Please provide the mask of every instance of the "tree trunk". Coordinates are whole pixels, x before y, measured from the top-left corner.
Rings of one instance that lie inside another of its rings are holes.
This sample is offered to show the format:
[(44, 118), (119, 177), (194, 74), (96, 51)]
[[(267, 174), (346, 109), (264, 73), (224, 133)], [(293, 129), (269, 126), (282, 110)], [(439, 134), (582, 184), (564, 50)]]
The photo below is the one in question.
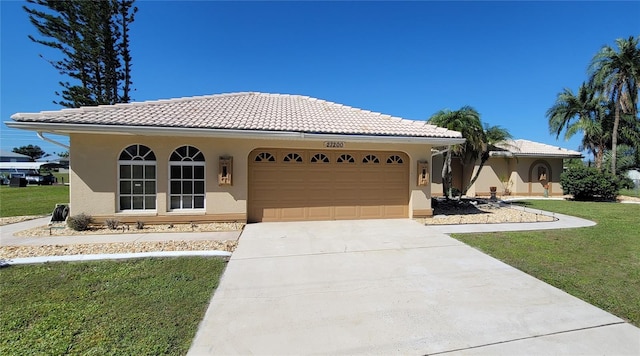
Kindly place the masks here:
[(464, 190), (464, 195), (476, 181), (477, 180), (482, 169), (489, 158), (489, 152), (483, 152), (481, 156), (481, 161), (477, 171)]
[(616, 177), (616, 171), (617, 163), (616, 165), (617, 153), (617, 138), (620, 116), (620, 104), (621, 106), (620, 100), (623, 100), (619, 94), (618, 98), (618, 102), (615, 106), (614, 124), (613, 128), (612, 137), (612, 141), (611, 164), (611, 173)]
[(591, 150), (595, 152), (595, 164), (598, 171), (602, 171), (602, 164), (604, 156), (604, 152), (603, 147), (602, 145), (599, 149), (595, 149), (595, 147)]
[(449, 151), (443, 153), (443, 166), (441, 174), (442, 176), (442, 180), (443, 194), (448, 200), (449, 196), (449, 180), (451, 165), (451, 156)]

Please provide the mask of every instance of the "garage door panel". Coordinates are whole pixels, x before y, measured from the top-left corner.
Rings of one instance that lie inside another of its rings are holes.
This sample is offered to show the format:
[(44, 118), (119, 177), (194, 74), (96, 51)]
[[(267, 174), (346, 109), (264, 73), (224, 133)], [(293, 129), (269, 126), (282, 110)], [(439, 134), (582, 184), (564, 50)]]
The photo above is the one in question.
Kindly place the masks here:
[(354, 205), (347, 205), (343, 206), (337, 205), (334, 209), (335, 214), (334, 219), (343, 220), (353, 219), (357, 219), (358, 217), (358, 207)]
[[(308, 192), (307, 193), (307, 200), (309, 204), (313, 204), (313, 202), (319, 202), (331, 205), (330, 203), (335, 192), (330, 189), (318, 189)], [(330, 200), (326, 201), (324, 201), (328, 199)]]
[(368, 206), (364, 205), (366, 206), (360, 206), (360, 214), (362, 218), (366, 218), (371, 219), (376, 218), (380, 218), (384, 217), (384, 207), (378, 205)]
[(408, 206), (406, 205), (390, 205), (384, 207), (384, 215), (393, 218), (403, 218), (407, 216), (408, 214)]
[[(278, 158), (276, 162), (255, 162), (249, 159), (249, 194), (248, 207), (249, 221), (285, 221), (407, 217), (409, 197), (408, 182), (408, 164), (386, 164), (387, 158), (392, 155), (399, 155), (405, 163), (409, 162), (408, 157), (403, 153), (385, 152), (310, 151), (298, 150), (259, 149), (262, 153), (266, 150)], [(297, 153), (303, 158), (303, 163), (282, 162), (289, 153)], [(339, 157), (347, 158), (350, 154), (354, 158), (353, 163), (336, 163)], [(330, 163), (322, 163), (323, 155), (326, 156)], [(371, 162), (373, 156), (378, 157), (379, 163)], [(314, 164), (309, 160), (317, 154)], [(255, 150), (250, 157), (255, 157)]]
[(305, 208), (303, 207), (285, 207), (280, 209), (280, 219), (283, 221), (298, 221), (305, 220)]
[(330, 203), (326, 203), (322, 206), (309, 206), (308, 211), (307, 220), (331, 220), (333, 212), (333, 208)]

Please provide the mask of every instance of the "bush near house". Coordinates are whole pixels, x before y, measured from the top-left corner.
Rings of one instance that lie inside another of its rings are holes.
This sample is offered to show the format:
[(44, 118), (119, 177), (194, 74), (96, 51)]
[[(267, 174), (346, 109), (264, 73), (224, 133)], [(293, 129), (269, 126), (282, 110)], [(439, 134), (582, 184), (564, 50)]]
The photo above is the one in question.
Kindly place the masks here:
[(572, 167), (561, 174), (561, 183), (564, 194), (572, 194), (575, 200), (585, 201), (590, 200), (615, 200), (618, 194), (620, 187), (620, 181), (614, 176), (607, 172), (602, 172), (593, 167), (586, 167)]

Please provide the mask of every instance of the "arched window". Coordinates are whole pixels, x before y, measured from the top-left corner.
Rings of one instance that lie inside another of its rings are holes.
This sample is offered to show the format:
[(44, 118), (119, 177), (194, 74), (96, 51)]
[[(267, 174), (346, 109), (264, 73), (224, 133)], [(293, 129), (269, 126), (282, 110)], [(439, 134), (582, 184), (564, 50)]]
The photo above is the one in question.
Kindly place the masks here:
[(389, 164), (403, 164), (403, 161), (401, 157), (397, 155), (393, 155), (389, 156), (386, 163)]
[(136, 144), (127, 147), (121, 153), (118, 160), (119, 182), (118, 202), (120, 211), (135, 210), (156, 210), (156, 157), (152, 150), (148, 147), (143, 145)]
[(328, 157), (324, 154), (322, 153), (318, 153), (314, 155), (313, 155), (310, 161), (312, 163), (329, 163), (330, 161)]
[(276, 161), (275, 156), (268, 152), (260, 152), (255, 156), (254, 161), (257, 162), (274, 162)]
[(303, 162), (303, 160), (301, 156), (299, 154), (295, 153), (290, 153), (286, 155), (283, 160), (285, 162), (294, 162), (299, 163)]
[(337, 163), (355, 163), (355, 160), (352, 155), (348, 154), (341, 154), (337, 159)]
[(377, 156), (373, 155), (370, 154), (363, 157), (362, 163), (380, 163), (380, 162)]
[(177, 149), (171, 154), (169, 165), (170, 170), (169, 185), (169, 201), (170, 209), (204, 209), (205, 205), (205, 161), (204, 156), (200, 150), (192, 146), (182, 146)]

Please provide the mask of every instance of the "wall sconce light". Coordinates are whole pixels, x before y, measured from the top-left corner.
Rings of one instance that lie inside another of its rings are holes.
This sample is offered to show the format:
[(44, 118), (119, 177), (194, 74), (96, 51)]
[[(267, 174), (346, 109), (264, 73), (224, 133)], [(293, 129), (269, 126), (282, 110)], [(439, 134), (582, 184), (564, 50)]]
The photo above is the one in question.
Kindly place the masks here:
[(232, 165), (233, 158), (225, 156), (225, 157), (221, 156), (219, 159), (218, 182), (219, 185), (232, 185), (232, 177), (233, 163)]
[(428, 162), (426, 161), (418, 161), (418, 165), (417, 174), (418, 178), (417, 185), (420, 186), (425, 186), (429, 185), (430, 176)]

